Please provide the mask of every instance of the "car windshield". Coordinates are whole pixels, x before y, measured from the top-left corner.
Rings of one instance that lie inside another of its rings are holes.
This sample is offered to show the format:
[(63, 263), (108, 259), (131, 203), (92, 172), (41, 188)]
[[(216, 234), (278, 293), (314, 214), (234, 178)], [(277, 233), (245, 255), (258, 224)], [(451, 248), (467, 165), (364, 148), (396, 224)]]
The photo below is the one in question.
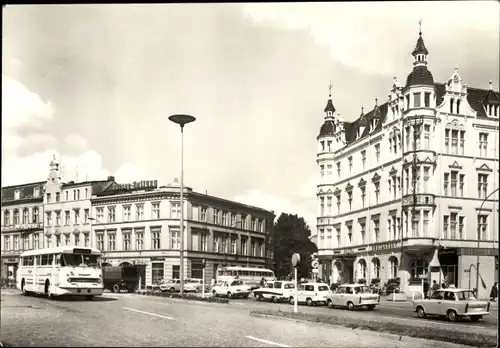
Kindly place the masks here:
[(61, 266), (80, 267), (95, 267), (99, 266), (100, 262), (100, 256), (98, 255), (84, 254), (86, 255), (80, 254), (70, 254), (65, 253), (61, 255)]
[(327, 286), (318, 286), (318, 291), (329, 291), (329, 287)]
[(455, 293), (456, 297), (459, 301), (468, 300), (475, 300), (477, 299), (472, 291), (460, 291)]
[(293, 283), (285, 283), (284, 285), (284, 289), (294, 289), (295, 287)]
[(236, 286), (243, 285), (243, 281), (239, 280), (236, 280), (231, 283), (232, 286)]
[(357, 294), (362, 293), (370, 293), (370, 291), (369, 287), (365, 286), (359, 286), (354, 288), (354, 292)]

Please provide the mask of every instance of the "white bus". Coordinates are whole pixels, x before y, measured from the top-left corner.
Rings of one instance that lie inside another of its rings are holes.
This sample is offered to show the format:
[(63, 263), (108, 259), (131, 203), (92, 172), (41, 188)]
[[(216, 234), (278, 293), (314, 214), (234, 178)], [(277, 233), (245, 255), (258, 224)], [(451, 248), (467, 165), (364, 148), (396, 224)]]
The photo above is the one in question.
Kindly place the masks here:
[(46, 294), (52, 301), (56, 296), (65, 295), (85, 296), (87, 300), (92, 300), (95, 295), (102, 295), (103, 291), (101, 260), (101, 252), (93, 248), (76, 248), (72, 246), (59, 247), (26, 251), (20, 255), (20, 265), (17, 272), (17, 287), (25, 296), (31, 293)]
[(275, 275), (273, 271), (269, 269), (261, 268), (255, 268), (235, 266), (230, 266), (228, 267), (221, 267), (217, 269), (216, 281), (218, 282), (221, 280), (228, 280), (233, 278), (237, 276), (241, 280), (248, 285), (253, 289), (258, 288), (260, 281), (264, 278), (267, 282), (275, 280)]

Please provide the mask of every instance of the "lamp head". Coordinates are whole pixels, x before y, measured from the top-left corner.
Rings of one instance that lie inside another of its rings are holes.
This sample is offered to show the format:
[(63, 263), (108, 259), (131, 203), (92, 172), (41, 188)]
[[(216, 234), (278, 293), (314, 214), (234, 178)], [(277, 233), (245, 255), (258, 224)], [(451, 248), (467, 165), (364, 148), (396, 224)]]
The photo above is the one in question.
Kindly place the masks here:
[(197, 119), (193, 116), (185, 114), (175, 114), (170, 116), (169, 115), (169, 120), (180, 125), (181, 128), (183, 128), (185, 124), (193, 122)]

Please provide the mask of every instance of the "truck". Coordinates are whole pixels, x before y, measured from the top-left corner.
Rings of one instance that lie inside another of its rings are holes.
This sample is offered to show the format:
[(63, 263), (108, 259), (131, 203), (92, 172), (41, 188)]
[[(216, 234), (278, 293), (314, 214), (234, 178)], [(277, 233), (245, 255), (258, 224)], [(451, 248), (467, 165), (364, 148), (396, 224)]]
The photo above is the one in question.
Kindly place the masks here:
[(139, 268), (132, 266), (106, 266), (102, 268), (103, 282), (104, 289), (108, 289), (112, 292), (119, 292), (122, 290), (126, 290), (130, 293), (134, 292), (138, 286), (139, 282)]

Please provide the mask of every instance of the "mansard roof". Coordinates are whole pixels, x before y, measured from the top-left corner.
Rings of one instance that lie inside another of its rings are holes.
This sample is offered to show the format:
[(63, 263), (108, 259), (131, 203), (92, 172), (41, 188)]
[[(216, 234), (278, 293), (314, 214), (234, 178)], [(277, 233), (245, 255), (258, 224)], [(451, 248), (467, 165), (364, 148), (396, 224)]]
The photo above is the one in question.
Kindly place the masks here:
[[(14, 201), (15, 191), (19, 190), (20, 194), (19, 200), (25, 200), (30, 199), (43, 201), (43, 192), (46, 181), (38, 182), (2, 187), (1, 194), (1, 199), (2, 203), (9, 201)], [(37, 188), (40, 190), (38, 197), (34, 197), (34, 189)]]
[[(374, 133), (382, 129), (383, 124), (387, 116), (388, 106), (387, 102), (378, 106), (381, 115), (378, 119), (378, 122), (374, 130), (370, 132), (370, 126), (372, 119), (377, 118), (375, 114), (377, 107), (362, 116), (365, 117), (368, 123), (359, 138), (356, 138), (357, 131), (362, 125), (361, 116), (353, 122), (344, 122), (345, 138), (348, 145), (358, 139), (366, 138), (370, 133)], [(487, 118), (485, 107), (485, 98), (500, 98), (500, 92), (483, 89), (468, 87), (467, 90), (467, 99), (472, 109), (477, 112), (477, 118)], [(445, 83), (433, 83), (436, 89), (437, 104), (438, 106), (443, 102), (445, 93)]]

